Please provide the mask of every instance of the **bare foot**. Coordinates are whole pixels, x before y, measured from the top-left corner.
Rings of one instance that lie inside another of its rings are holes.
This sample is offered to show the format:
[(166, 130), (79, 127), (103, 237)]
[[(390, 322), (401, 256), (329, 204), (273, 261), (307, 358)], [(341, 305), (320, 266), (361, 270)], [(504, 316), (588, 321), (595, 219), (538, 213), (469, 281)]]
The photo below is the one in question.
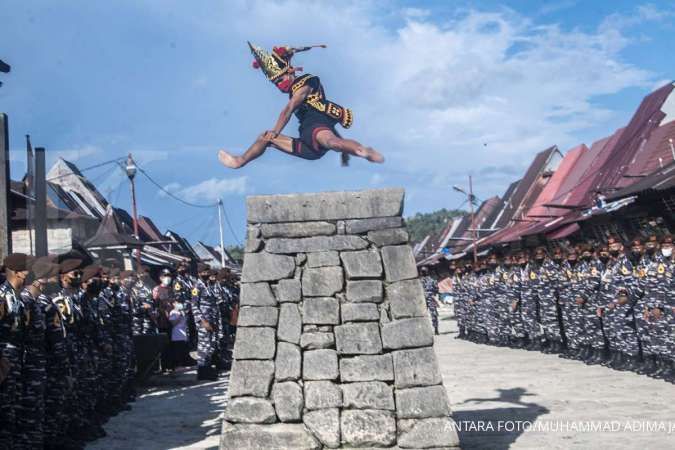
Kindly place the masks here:
[(381, 154), (371, 147), (367, 147), (367, 149), (369, 153), (366, 159), (371, 162), (376, 163), (383, 163), (385, 160), (382, 154)]
[(223, 150), (218, 151), (218, 158), (221, 164), (222, 164), (226, 167), (234, 169), (239, 169), (242, 165), (240, 157), (234, 156), (230, 154)]

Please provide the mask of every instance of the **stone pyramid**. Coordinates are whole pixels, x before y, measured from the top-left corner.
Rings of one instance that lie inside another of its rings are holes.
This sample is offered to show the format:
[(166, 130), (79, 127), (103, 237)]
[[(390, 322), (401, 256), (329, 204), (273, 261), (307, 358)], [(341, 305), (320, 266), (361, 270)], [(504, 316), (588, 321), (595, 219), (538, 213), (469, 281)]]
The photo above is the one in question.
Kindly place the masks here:
[(433, 347), (433, 332), (402, 214), (404, 195), (402, 188), (367, 191), (248, 197), (248, 232), (242, 276), (241, 303), (227, 407), (221, 437), (221, 449), (305, 449), (374, 447), (397, 448), (458, 448), (459, 442)]

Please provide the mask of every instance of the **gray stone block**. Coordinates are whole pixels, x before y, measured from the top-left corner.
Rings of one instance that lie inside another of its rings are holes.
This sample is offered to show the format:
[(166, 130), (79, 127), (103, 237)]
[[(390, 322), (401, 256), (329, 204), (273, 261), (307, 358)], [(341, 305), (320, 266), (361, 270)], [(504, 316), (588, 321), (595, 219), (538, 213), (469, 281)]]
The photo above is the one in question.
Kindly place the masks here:
[(420, 419), (436, 417), (447, 417), (451, 412), (446, 391), (442, 384), (436, 386), (411, 388), (407, 389), (395, 389), (396, 405), (396, 414), (399, 419)]
[(302, 282), (302, 291), (305, 296), (316, 297), (329, 297), (342, 290), (343, 286), (343, 273), (341, 267), (326, 267), (322, 268), (308, 268), (303, 271)]
[(283, 280), (280, 280), (276, 287), (277, 298), (279, 302), (299, 302), (301, 298), (301, 285), (300, 280), (294, 279), (287, 279)]
[(386, 299), (389, 301), (391, 314), (394, 318), (427, 317), (427, 309), (424, 291), (419, 279), (411, 279), (390, 284), (386, 288)]
[(287, 450), (321, 450), (321, 443), (301, 424), (278, 423), (267, 425), (239, 424), (232, 424), (224, 421), (221, 433), (220, 444), (220, 450), (264, 449)]
[(417, 278), (418, 274), (415, 260), (411, 249), (409, 245), (402, 245), (398, 246), (386, 246), (381, 249), (383, 263), (387, 282), (394, 282), (409, 279)]
[(338, 361), (336, 350), (326, 349), (320, 349), (318, 350), (309, 350), (303, 352), (303, 380), (333, 380), (339, 378)]
[(326, 267), (335, 266), (339, 266), (340, 262), (339, 253), (336, 251), (325, 251), (323, 252), (316, 252), (307, 254), (308, 261), (307, 262), (307, 266), (310, 268)]
[(364, 280), (362, 281), (348, 281), (346, 291), (346, 300), (349, 302), (366, 302), (381, 303), (383, 300), (383, 287), (381, 281), (373, 280)]
[(377, 381), (394, 381), (393, 365), (391, 354), (385, 354), (383, 355), (366, 355), (340, 359), (340, 377), (342, 382)]
[(395, 384), (396, 388), (405, 388), (419, 386), (427, 386), (441, 384), (442, 380), (437, 359), (433, 347), (427, 347), (425, 348), (396, 351), (392, 353), (394, 366)]
[(271, 254), (263, 252), (261, 253), (250, 253), (245, 255), (242, 271), (241, 280), (242, 283), (251, 283), (263, 281), (274, 281), (287, 278), (292, 278), (295, 270), (295, 262), (294, 258), (288, 256)]
[(336, 225), (328, 222), (292, 222), (288, 223), (261, 224), (261, 231), (264, 238), (292, 238), (334, 235), (336, 230)]
[(322, 236), (292, 239), (288, 238), (272, 238), (266, 241), (265, 248), (267, 252), (277, 254), (287, 254), (306, 253), (328, 251), (336, 251), (359, 250), (366, 248), (369, 244), (366, 240), (358, 236), (342, 235), (334, 236)]
[(230, 400), (228, 403), (224, 413), (224, 419), (229, 422), (242, 423), (259, 423), (270, 424), (276, 422), (277, 420), (274, 408), (269, 400), (253, 397), (238, 397)]
[(232, 367), (230, 379), (229, 392), (230, 398), (242, 396), (265, 397), (269, 395), (271, 383), (274, 377), (275, 365), (272, 361), (265, 360), (261, 361), (251, 360), (234, 360)]
[(333, 331), (333, 326), (331, 325), (324, 325), (308, 324), (304, 324), (303, 327), (303, 332), (317, 332), (332, 333)]
[(257, 239), (253, 238), (255, 239), (247, 239), (246, 242), (244, 250), (245, 253), (255, 253), (260, 251), (263, 247), (263, 242), (261, 239)]
[(240, 306), (277, 306), (277, 301), (268, 283), (242, 283), (241, 285)]
[[(305, 253), (300, 253), (295, 256), (296, 266), (301, 267), (299, 266), (304, 266), (307, 260), (307, 257)], [(298, 270), (296, 270), (296, 278), (298, 278), (297, 274), (298, 272)]]
[(261, 233), (260, 226), (254, 225), (249, 225), (247, 228), (247, 240), (250, 239), (255, 239), (260, 237)]
[(400, 448), (458, 448), (460, 444), (456, 426), (451, 418), (447, 417), (442, 418), (420, 419), (404, 419), (398, 421), (398, 438), (397, 443)]
[(276, 345), (275, 338), (275, 329), (266, 327), (258, 327), (252, 328), (246, 327), (242, 327), (237, 329), (235, 345), (234, 344), (233, 357), (236, 359), (274, 359)]
[(339, 410), (336, 408), (332, 408), (305, 412), (303, 418), (303, 422), (312, 433), (328, 448), (338, 448), (340, 445), (340, 429)]
[(375, 410), (343, 410), (341, 414), (341, 430), (342, 442), (347, 445), (356, 447), (371, 446), (389, 446), (394, 444), (396, 440), (396, 422), (392, 412), (387, 411)]
[(372, 243), (379, 247), (392, 245), (407, 244), (409, 241), (409, 234), (405, 228), (395, 228), (386, 230), (370, 231), (367, 236), (367, 239)]
[(337, 352), (342, 355), (371, 354), (376, 354), (382, 352), (382, 342), (380, 336), (379, 326), (377, 322), (360, 322), (358, 323), (351, 323), (335, 327), (336, 345)]
[(378, 321), (380, 316), (377, 304), (373, 303), (345, 303), (341, 305), (341, 317), (343, 323), (362, 321)]
[(302, 413), (304, 405), (304, 401), (302, 389), (296, 382), (288, 381), (287, 382), (275, 383), (272, 392), (272, 397), (277, 417), (283, 422), (299, 422), (302, 418)]
[(340, 253), (340, 257), (344, 266), (346, 275), (348, 279), (379, 278), (382, 273), (382, 265), (379, 253), (377, 250), (363, 250), (365, 251), (345, 252)]
[(355, 192), (340, 192), (280, 195), (251, 196), (247, 198), (248, 223), (269, 223), (356, 219), (376, 217), (383, 217), (400, 216), (403, 210), (404, 190), (399, 188), (392, 188)]
[(395, 410), (395, 405), (392, 387), (383, 382), (377, 381), (371, 381), (369, 382), (362, 382), (343, 384), (341, 385), (343, 393), (343, 408), (366, 409)]
[(339, 385), (330, 381), (305, 381), (304, 385), (305, 403), (305, 407), (310, 410), (329, 408), (338, 408), (342, 406), (342, 392)]
[(382, 340), (385, 349), (395, 349), (411, 348), (431, 346), (433, 343), (433, 330), (429, 319), (425, 317), (419, 318), (396, 320), (382, 325)]
[(302, 318), (303, 324), (330, 325), (334, 325), (339, 323), (339, 304), (336, 298), (330, 297), (309, 297), (304, 299), (302, 306)]
[(275, 379), (278, 381), (283, 381), (296, 380), (300, 379), (302, 366), (301, 352), (299, 347), (293, 344), (285, 342), (278, 342), (275, 363)]
[(360, 234), (371, 231), (402, 227), (403, 222), (402, 218), (397, 216), (398, 217), (385, 217), (350, 220), (345, 221), (345, 230), (346, 234)]
[(304, 350), (310, 350), (321, 349), (334, 348), (335, 344), (335, 340), (333, 332), (304, 332), (301, 336), (300, 345)]
[(280, 307), (279, 323), (277, 330), (277, 336), (279, 340), (289, 342), (295, 344), (299, 344), (302, 327), (302, 321), (298, 305), (293, 303), (282, 303)]
[(269, 326), (273, 327), (277, 325), (278, 313), (278, 308), (274, 307), (258, 307), (246, 306), (241, 308), (238, 317), (237, 326), (241, 327), (252, 326)]

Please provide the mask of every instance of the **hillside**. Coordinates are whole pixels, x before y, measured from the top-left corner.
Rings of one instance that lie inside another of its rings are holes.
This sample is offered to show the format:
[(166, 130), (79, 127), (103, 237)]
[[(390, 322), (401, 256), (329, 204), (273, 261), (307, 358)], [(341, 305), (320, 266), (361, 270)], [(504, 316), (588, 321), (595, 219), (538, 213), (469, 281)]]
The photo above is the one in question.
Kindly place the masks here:
[(413, 216), (406, 218), (407, 227), (410, 234), (410, 238), (411, 242), (420, 242), (426, 235), (438, 232), (444, 227), (451, 218), (457, 217), (466, 214), (466, 212), (461, 210), (448, 210), (444, 208), (440, 210), (429, 213), (418, 213)]

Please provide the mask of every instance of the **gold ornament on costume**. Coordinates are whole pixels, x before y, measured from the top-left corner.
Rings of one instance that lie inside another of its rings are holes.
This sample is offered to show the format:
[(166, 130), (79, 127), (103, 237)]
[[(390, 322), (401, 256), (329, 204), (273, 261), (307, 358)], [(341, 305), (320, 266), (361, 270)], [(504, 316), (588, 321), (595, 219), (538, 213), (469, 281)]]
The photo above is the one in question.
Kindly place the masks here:
[(274, 52), (269, 53), (260, 47), (252, 45), (248, 40), (247, 42), (258, 66), (269, 80), (269, 81), (274, 82), (281, 76), (288, 72), (291, 67), (290, 64), (290, 58), (294, 52), (289, 52), (289, 56), (286, 61)]

